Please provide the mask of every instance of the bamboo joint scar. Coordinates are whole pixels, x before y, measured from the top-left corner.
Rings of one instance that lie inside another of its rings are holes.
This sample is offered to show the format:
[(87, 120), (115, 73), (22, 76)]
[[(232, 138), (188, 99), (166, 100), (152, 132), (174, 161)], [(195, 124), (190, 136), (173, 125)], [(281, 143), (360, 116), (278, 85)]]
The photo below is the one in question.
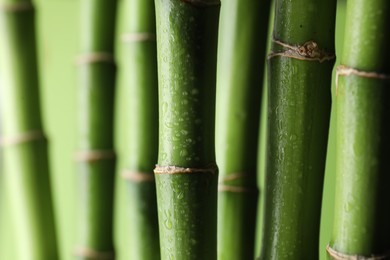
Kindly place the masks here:
[(335, 53), (329, 53), (319, 48), (318, 44), (314, 41), (308, 41), (301, 45), (291, 45), (283, 42), (274, 38), (273, 37), (271, 42), (284, 48), (284, 50), (276, 51), (272, 50), (268, 56), (268, 60), (275, 57), (285, 57), (299, 60), (308, 61), (316, 61), (321, 63), (325, 61), (330, 61), (335, 59)]

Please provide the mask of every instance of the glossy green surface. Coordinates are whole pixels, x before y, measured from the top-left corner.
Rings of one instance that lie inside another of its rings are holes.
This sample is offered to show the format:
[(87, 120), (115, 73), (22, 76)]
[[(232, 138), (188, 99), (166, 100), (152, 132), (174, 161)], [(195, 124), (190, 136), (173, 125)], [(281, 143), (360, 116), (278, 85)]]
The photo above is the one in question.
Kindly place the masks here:
[(218, 28), (219, 6), (202, 7), (175, 0), (156, 0), (158, 56), (159, 88), (159, 117), (160, 121), (159, 128), (159, 145), (158, 164), (162, 166), (170, 165), (186, 167), (203, 167), (215, 161), (214, 123), (215, 119), (216, 59)]
[(217, 203), (217, 174), (211, 174), (207, 172), (199, 172), (201, 173), (173, 174), (157, 174), (156, 177), (158, 208), (160, 233), (161, 253), (161, 259), (194, 260), (200, 259), (209, 260), (215, 260), (217, 257), (216, 215)]
[[(324, 174), (330, 111), (330, 97), (331, 75), (334, 61), (326, 61), (322, 63), (315, 61), (305, 61), (277, 56), (269, 60), (268, 73), (269, 86), (268, 113), (268, 130), (265, 206), (261, 259), (265, 260), (276, 259), (281, 260), (285, 259), (292, 260), (319, 259), (318, 249), (323, 178)], [(310, 1), (304, 0), (292, 1), (277, 0), (275, 8), (274, 37), (291, 45), (301, 45), (310, 40), (317, 41), (319, 48), (334, 54), (335, 1)], [(277, 51), (281, 50), (280, 46), (273, 44), (272, 49)]]
[[(126, 118), (125, 135), (126, 144), (125, 151), (122, 156), (126, 170), (152, 175), (157, 160), (158, 148), (158, 94), (156, 40), (150, 39), (143, 41), (131, 41), (127, 42), (122, 39), (120, 47), (121, 54), (119, 58), (120, 64), (121, 87), (126, 95), (125, 114)], [(137, 182), (124, 180), (126, 186), (125, 211), (125, 218), (128, 228), (123, 239), (126, 240), (123, 254), (127, 259), (152, 260), (160, 258), (156, 193), (155, 181)], [(126, 0), (121, 7), (122, 36), (136, 34), (147, 34), (151, 36), (155, 35), (155, 9), (153, 0)]]
[[(76, 247), (85, 248), (97, 251), (108, 252), (114, 251), (113, 238), (113, 203), (115, 168), (115, 159), (104, 159), (99, 161), (87, 162), (77, 162), (78, 185), (77, 212), (78, 222)], [(92, 63), (78, 65), (79, 92), (78, 133), (79, 137), (77, 149), (81, 151), (100, 150), (113, 150), (113, 140), (114, 94), (116, 78), (116, 69), (114, 64), (109, 62), (103, 63)], [(113, 53), (116, 12), (116, 1), (82, 0), (81, 7), (82, 14), (81, 19), (82, 32), (81, 39), (81, 54), (97, 53)], [(77, 259), (89, 259), (81, 257)]]
[[(336, 102), (337, 106), (337, 130), (335, 211), (333, 232), (330, 245), (334, 249), (346, 254), (369, 256), (388, 252), (390, 237), (390, 208), (388, 204), (390, 178), (387, 162), (390, 141), (388, 137), (390, 108), (388, 103), (389, 95), (389, 81), (374, 79), (369, 79), (353, 75), (351, 76), (340, 76)], [(342, 64), (362, 70), (389, 74), (390, 70), (389, 61), (390, 53), (387, 49), (389, 38), (389, 17), (390, 5), (388, 1), (377, 0), (368, 2), (356, 0), (352, 0), (347, 2), (346, 30)]]
[[(207, 6), (197, 6), (184, 1), (170, 0), (156, 0), (156, 10), (158, 54), (159, 88), (159, 146), (158, 165), (163, 166), (172, 166), (206, 168), (215, 164), (214, 133), (216, 56), (219, 12), (219, 5)], [(158, 209), (160, 233), (161, 259), (216, 259), (217, 183), (218, 174), (206, 172), (175, 174), (156, 174)]]
[[(18, 249), (14, 255), (17, 259), (26, 260), (57, 259), (57, 243), (54, 221), (47, 155), (47, 143), (44, 139), (31, 142), (3, 147), (3, 163), (2, 168), (3, 172), (2, 181), (4, 181), (4, 197), (7, 201), (8, 213), (12, 243), (18, 243)], [(43, 131), (42, 127), (40, 106), (38, 73), (37, 68), (35, 27), (35, 14), (33, 10), (18, 12), (8, 12), (0, 9), (0, 74), (1, 96), (2, 137), (9, 138), (32, 131)], [(11, 5), (21, 1), (1, 1), (0, 5), (7, 4)]]
[(260, 109), (260, 103), (262, 95), (262, 73), (264, 64), (269, 8), (270, 1), (236, 0), (222, 0), (218, 52), (216, 133), (216, 152), (220, 173), (220, 179), (233, 174), (245, 174), (243, 178), (223, 184), (249, 188), (254, 191), (241, 193), (225, 191), (219, 191), (218, 218), (218, 259), (253, 259), (254, 247), (254, 239), (256, 220), (257, 196), (256, 174)]

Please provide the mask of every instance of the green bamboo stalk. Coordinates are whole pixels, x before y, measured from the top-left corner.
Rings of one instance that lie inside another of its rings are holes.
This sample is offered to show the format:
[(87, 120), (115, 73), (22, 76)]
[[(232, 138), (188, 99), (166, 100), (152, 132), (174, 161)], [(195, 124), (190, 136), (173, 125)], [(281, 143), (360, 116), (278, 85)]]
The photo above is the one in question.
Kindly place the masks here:
[(318, 259), (318, 252), (322, 188), (326, 154), (331, 98), (330, 85), (334, 56), (335, 0), (322, 0), (318, 1), (308, 0), (276, 0), (272, 50), (269, 56), (269, 86), (267, 156), (264, 226), (261, 259), (265, 260), (276, 259), (281, 260), (286, 259), (291, 260)]
[(390, 52), (388, 48), (390, 41), (390, 15), (390, 2), (385, 0), (364, 1), (360, 0), (349, 0), (347, 4), (344, 47), (341, 64), (337, 69), (338, 80), (337, 95), (337, 133), (336, 156), (336, 179), (334, 227), (328, 252), (335, 259), (340, 259), (340, 255), (354, 257), (349, 259), (364, 259), (359, 257), (369, 257), (375, 255), (384, 257), (374, 259), (388, 259), (390, 235), (390, 207), (388, 203), (390, 181), (388, 161), (390, 142), (388, 135), (390, 128), (390, 106), (388, 100), (390, 96)]
[(216, 259), (217, 191), (218, 171), (215, 163), (214, 134), (217, 39), (220, 2), (215, 0), (156, 0), (159, 89), (159, 143), (158, 164), (155, 170), (161, 250), (161, 259)]
[(123, 2), (122, 17), (124, 34), (122, 35), (121, 72), (126, 95), (126, 115), (127, 119), (125, 164), (126, 169), (121, 174), (126, 180), (126, 192), (127, 212), (126, 221), (130, 227), (126, 234), (126, 256), (130, 259), (160, 259), (160, 248), (159, 244), (156, 190), (153, 172), (157, 159), (158, 147), (158, 99), (157, 64), (156, 35), (155, 10), (153, 0), (127, 0)]
[(0, 62), (1, 108), (3, 124), (3, 136), (1, 140), (4, 154), (4, 180), (7, 197), (12, 199), (12, 203), (7, 203), (10, 207), (11, 224), (15, 241), (17, 245), (16, 259), (57, 259), (56, 235), (52, 203), (48, 162), (47, 142), (42, 125), (39, 92), (39, 84), (37, 64), (35, 29), (35, 12), (31, 1), (3, 0), (0, 3)]
[(236, 0), (227, 0), (222, 3), (219, 38), (217, 85), (217, 122), (216, 126), (217, 158), (220, 171), (219, 182), (218, 209), (218, 259), (254, 259), (254, 244), (258, 193), (256, 179), (258, 141), (260, 110), (260, 103), (262, 95), (262, 74), (264, 63), (270, 1)]
[(115, 259), (113, 240), (113, 203), (115, 168), (115, 155), (113, 145), (114, 94), (116, 78), (116, 69), (113, 56), (116, 14), (116, 1), (83, 0), (81, 8), (82, 14), (81, 54), (77, 60), (79, 72), (79, 105), (80, 109), (79, 122), (79, 133), (78, 150), (76, 157), (79, 177), (78, 236), (77, 246), (75, 254), (80, 259)]

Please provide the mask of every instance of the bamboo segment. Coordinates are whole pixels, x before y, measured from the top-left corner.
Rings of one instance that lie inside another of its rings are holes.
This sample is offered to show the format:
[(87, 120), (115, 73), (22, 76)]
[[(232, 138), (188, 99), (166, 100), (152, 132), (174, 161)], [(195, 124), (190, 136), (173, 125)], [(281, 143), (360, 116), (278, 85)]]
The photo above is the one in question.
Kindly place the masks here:
[[(389, 187), (390, 183), (388, 160), (390, 143), (388, 135), (390, 128), (390, 106), (388, 100), (390, 96), (390, 52), (388, 48), (390, 39), (390, 18), (388, 14), (390, 10), (390, 2), (385, 0), (364, 1), (360, 0), (351, 0), (347, 2), (347, 7), (344, 48), (341, 64), (337, 69), (337, 124), (336, 167), (336, 182), (334, 226), (330, 244), (327, 250), (331, 259), (389, 259), (390, 242), (390, 206), (387, 199), (390, 195)], [(374, 256), (378, 258), (369, 258)]]
[(220, 2), (213, 0), (187, 0), (183, 1), (171, 0), (156, 0), (159, 89), (159, 144), (158, 165), (155, 170), (161, 250), (161, 259), (216, 259), (217, 183), (218, 175), (215, 163), (214, 138), (215, 91), (216, 59), (219, 13)]
[(266, 260), (276, 259), (281, 260), (285, 259), (292, 260), (318, 259), (318, 253), (321, 201), (329, 122), (331, 93), (329, 88), (334, 60), (334, 34), (336, 1), (323, 0), (319, 1), (303, 0), (290, 1), (286, 0), (276, 0), (274, 30), (272, 44), (272, 50), (269, 56), (269, 79), (267, 159), (264, 224), (261, 259)]
[(155, 11), (153, 0), (127, 0), (123, 2), (122, 15), (123, 28), (124, 32), (121, 37), (122, 48), (121, 71), (123, 79), (123, 86), (126, 92), (126, 113), (128, 129), (126, 131), (126, 151), (124, 158), (126, 167), (122, 175), (126, 181), (127, 199), (126, 220), (130, 228), (126, 233), (126, 247), (128, 259), (151, 260), (160, 259), (156, 191), (153, 170), (157, 160), (158, 146), (158, 95)]
[(35, 14), (32, 2), (28, 1), (10, 1), (1, 0), (0, 5), (0, 71), (2, 127), (2, 136), (0, 141), (4, 154), (4, 186), (8, 198), (12, 198), (12, 203), (7, 203), (10, 207), (10, 218), (14, 241), (17, 246), (16, 258), (29, 260), (54, 259), (58, 258), (57, 252), (56, 235), (50, 186), (50, 179), (48, 165), (47, 143), (42, 126), (39, 92), (39, 81), (38, 77), (35, 30)]
[(260, 109), (260, 104), (262, 93), (262, 74), (264, 63), (270, 1), (234, 0), (228, 0), (222, 3), (219, 38), (217, 85), (217, 122), (216, 126), (217, 158), (220, 171), (218, 203), (218, 259), (254, 259), (254, 243), (256, 220), (257, 199), (258, 195), (256, 181), (257, 156)]
[(81, 8), (82, 14), (82, 43), (81, 54), (76, 61), (78, 66), (79, 74), (79, 134), (78, 151), (75, 157), (78, 167), (79, 180), (78, 239), (75, 254), (79, 259), (115, 259), (112, 230), (113, 222), (113, 205), (115, 162), (115, 154), (113, 150), (113, 119), (114, 95), (116, 70), (113, 55), (114, 38), (116, 14), (116, 1), (83, 0)]

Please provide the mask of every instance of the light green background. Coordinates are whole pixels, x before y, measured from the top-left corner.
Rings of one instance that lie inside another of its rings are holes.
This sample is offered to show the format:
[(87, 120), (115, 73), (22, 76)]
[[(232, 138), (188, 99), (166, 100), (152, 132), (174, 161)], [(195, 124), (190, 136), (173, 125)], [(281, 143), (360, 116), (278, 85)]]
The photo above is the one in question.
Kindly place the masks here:
[[(75, 58), (78, 52), (79, 42), (79, 0), (36, 0), (40, 64), (42, 103), (44, 113), (43, 117), (46, 131), (50, 139), (50, 154), (56, 217), (58, 228), (60, 247), (62, 259), (66, 260), (74, 258), (72, 254), (75, 240), (75, 203), (77, 199), (76, 186), (77, 176), (72, 158), (75, 150), (76, 126), (77, 120), (76, 99), (77, 95)], [(320, 245), (321, 259), (325, 259), (324, 248), (329, 240), (332, 227), (334, 193), (335, 129), (335, 116), (333, 103), (330, 137), (325, 182)], [(0, 259), (13, 259), (12, 252), (18, 249), (17, 244), (13, 244), (12, 235), (6, 222), (7, 213), (2, 202), (0, 233), (1, 231), (0, 250)], [(337, 18), (337, 54), (340, 58), (344, 19), (344, 1), (340, 1)], [(120, 219), (116, 224), (118, 231), (115, 237), (120, 238), (124, 237), (126, 223), (123, 218), (124, 212), (122, 208), (117, 213), (116, 217)], [(121, 239), (117, 246), (121, 260), (126, 258), (121, 253), (126, 244), (125, 239)], [(118, 136), (122, 136), (120, 123), (117, 128)], [(120, 197), (118, 205), (125, 205), (124, 199)], [(12, 198), (3, 198), (8, 203), (12, 203)], [(118, 89), (119, 97), (124, 97)], [(122, 149), (119, 145), (119, 154)], [(331, 92), (334, 93), (334, 85)]]

